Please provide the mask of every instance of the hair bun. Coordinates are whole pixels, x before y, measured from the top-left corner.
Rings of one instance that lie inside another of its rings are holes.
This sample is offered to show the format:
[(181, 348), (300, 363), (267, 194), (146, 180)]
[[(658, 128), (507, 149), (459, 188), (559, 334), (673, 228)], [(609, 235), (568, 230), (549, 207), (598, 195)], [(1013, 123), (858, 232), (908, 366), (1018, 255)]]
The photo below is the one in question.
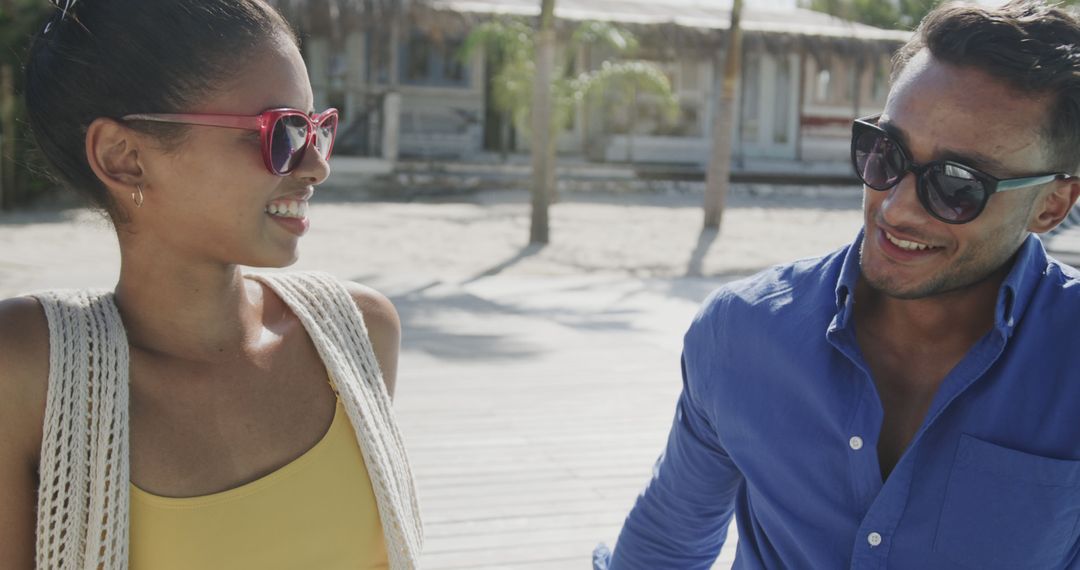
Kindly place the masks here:
[(71, 20), (77, 20), (75, 13), (75, 8), (80, 0), (49, 0), (49, 3), (56, 9), (51, 18), (47, 21), (42, 31), (42, 35), (48, 35), (55, 25)]
[(80, 0), (51, 0), (56, 7), (61, 10), (61, 17), (67, 17), (68, 13), (72, 11), (78, 2)]

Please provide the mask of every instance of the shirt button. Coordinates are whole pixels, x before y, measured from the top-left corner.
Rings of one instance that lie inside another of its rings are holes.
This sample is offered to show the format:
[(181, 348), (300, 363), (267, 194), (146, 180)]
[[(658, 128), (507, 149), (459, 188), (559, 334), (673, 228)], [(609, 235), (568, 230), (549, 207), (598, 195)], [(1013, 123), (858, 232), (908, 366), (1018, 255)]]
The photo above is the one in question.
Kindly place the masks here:
[(882, 536), (876, 532), (872, 532), (868, 535), (867, 540), (871, 547), (875, 547), (880, 545), (882, 541)]
[(860, 450), (863, 446), (863, 441), (861, 437), (857, 436), (850, 437), (849, 444), (850, 448), (854, 450)]

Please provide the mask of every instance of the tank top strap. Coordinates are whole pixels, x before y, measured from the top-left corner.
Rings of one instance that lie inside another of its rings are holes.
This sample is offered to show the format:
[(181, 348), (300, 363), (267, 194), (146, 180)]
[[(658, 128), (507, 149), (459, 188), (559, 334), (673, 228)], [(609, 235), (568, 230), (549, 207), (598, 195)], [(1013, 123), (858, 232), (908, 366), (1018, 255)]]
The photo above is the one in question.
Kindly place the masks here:
[(343, 403), (364, 457), (380, 512), (391, 569), (411, 570), (418, 567), (423, 537), (415, 483), (391, 404), (363, 317), (355, 301), (342, 282), (327, 274), (318, 272), (296, 272), (290, 273), (254, 274), (250, 277), (268, 286), (288, 305), (304, 326), (329, 373), (333, 385)]

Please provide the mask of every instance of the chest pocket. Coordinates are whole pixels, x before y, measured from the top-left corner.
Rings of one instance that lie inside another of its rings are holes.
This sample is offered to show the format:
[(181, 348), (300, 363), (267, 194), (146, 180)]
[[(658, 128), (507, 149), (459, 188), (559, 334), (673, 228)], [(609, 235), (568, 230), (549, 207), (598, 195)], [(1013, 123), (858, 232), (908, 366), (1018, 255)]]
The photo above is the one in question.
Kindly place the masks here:
[(1063, 460), (1038, 456), (989, 443), (967, 435), (962, 435), (949, 479), (933, 549), (963, 567), (983, 569), (1051, 569), (1064, 567), (1077, 542), (1080, 529), (1080, 461)]

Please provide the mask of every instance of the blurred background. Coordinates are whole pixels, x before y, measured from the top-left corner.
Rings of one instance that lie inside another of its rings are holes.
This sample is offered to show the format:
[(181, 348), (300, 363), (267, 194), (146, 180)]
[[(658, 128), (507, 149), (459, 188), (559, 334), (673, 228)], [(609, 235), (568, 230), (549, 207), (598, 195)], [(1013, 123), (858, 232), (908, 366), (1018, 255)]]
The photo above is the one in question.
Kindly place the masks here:
[[(889, 91), (890, 58), (935, 0), (275, 0), (301, 36), (317, 109), (334, 106), (342, 112), (331, 177), (313, 199), (301, 260), (293, 269), (318, 269), (374, 286), (390, 296), (401, 314), (404, 332), (396, 407), (418, 478), (427, 527), (426, 569), (589, 568), (591, 551), (598, 542), (611, 544), (664, 443), (680, 387), (680, 338), (701, 301), (717, 286), (776, 264), (825, 253), (852, 241), (861, 226), (861, 191), (848, 162), (851, 119), (880, 112)], [(22, 120), (21, 63), (28, 41), (54, 10), (43, 0), (0, 0), (0, 298), (48, 287), (113, 287), (120, 265), (114, 232), (105, 221), (48, 180)], [(1080, 262), (1076, 212), (1063, 230), (1043, 239), (1053, 253), (1070, 264)], [(730, 568), (737, 539), (733, 531), (715, 567)]]

